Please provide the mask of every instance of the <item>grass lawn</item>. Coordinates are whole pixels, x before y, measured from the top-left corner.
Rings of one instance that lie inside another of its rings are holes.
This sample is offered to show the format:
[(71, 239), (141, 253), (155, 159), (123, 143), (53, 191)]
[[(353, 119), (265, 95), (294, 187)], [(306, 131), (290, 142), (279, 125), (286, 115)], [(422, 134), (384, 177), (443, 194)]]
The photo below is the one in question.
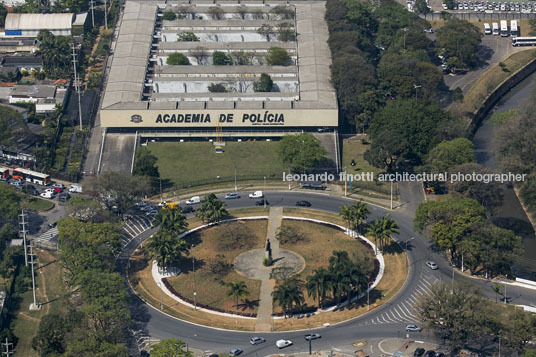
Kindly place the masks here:
[(19, 338), (15, 351), (15, 355), (26, 356), (36, 356), (37, 354), (31, 346), (31, 341), (37, 332), (40, 320), (44, 316), (50, 313), (54, 313), (64, 311), (67, 306), (64, 299), (67, 292), (63, 288), (63, 286), (59, 279), (60, 271), (59, 265), (56, 261), (56, 254), (43, 250), (36, 249), (35, 252), (38, 258), (36, 265), (36, 299), (38, 303), (44, 303), (39, 311), (28, 311), (29, 306), (33, 301), (33, 294), (31, 289), (18, 296), (19, 302), (18, 309), (12, 323), (13, 332)]
[(277, 152), (278, 142), (248, 141), (246, 142), (227, 142), (223, 153), (217, 154), (211, 142), (170, 142), (150, 143), (148, 146), (150, 150), (158, 159), (157, 163), (161, 177), (168, 180), (180, 188), (190, 185), (216, 181), (218, 176), (224, 181), (234, 181), (235, 165), (237, 169), (237, 177), (245, 179), (249, 178), (263, 179), (263, 177), (281, 180), (282, 172), (287, 170), (280, 161)]
[[(291, 228), (300, 233), (305, 239), (293, 244), (281, 244), (280, 247), (294, 252), (304, 258), (306, 265), (305, 269), (297, 276), (305, 283), (308, 276), (312, 275), (314, 270), (322, 267), (327, 268), (329, 265), (329, 260), (334, 250), (338, 250), (347, 251), (350, 258), (355, 262), (362, 262), (371, 272), (374, 267), (372, 250), (358, 240), (352, 238), (341, 231), (330, 227), (310, 222), (283, 220), (282, 226)], [(305, 306), (315, 306), (318, 302), (309, 297), (305, 291)], [(273, 310), (277, 313), (282, 311), (279, 306), (275, 305)]]
[[(377, 180), (379, 174), (385, 172), (385, 170), (377, 168), (369, 164), (364, 158), (365, 151), (370, 148), (370, 143), (367, 135), (357, 135), (355, 137), (343, 140), (343, 147), (341, 160), (342, 164), (341, 168), (347, 167), (347, 175), (358, 175), (370, 172), (374, 173), (375, 180)], [(388, 183), (375, 181), (376, 182), (358, 181), (354, 179), (352, 183), (353, 188), (350, 190), (348, 185), (349, 192), (359, 193), (365, 190), (373, 191), (385, 195), (390, 195), (390, 186)], [(355, 166), (350, 165), (353, 159), (355, 162)]]
[(53, 208), (55, 205), (52, 201), (48, 200), (41, 199), (33, 196), (25, 195), (22, 200), (22, 207), (26, 208), (26, 209), (38, 211), (40, 212), (47, 211)]
[[(198, 232), (193, 233), (184, 238), (190, 243), (196, 244), (191, 253), (195, 259), (195, 273), (192, 275), (192, 259), (187, 259), (180, 266), (182, 273), (168, 280), (175, 290), (184, 296), (193, 298), (192, 294), (194, 282), (196, 283), (197, 299), (198, 303), (231, 311), (235, 310), (235, 299), (226, 295), (228, 288), (220, 285), (220, 281), (231, 282), (244, 281), (250, 294), (246, 297), (251, 303), (239, 304), (239, 310), (243, 312), (256, 312), (261, 283), (259, 280), (248, 279), (240, 275), (231, 267), (227, 273), (221, 276), (216, 276), (211, 270), (210, 266), (218, 254), (223, 254), (226, 262), (232, 264), (236, 256), (243, 252), (251, 249), (262, 248), (266, 238), (267, 220), (257, 220), (226, 223)], [(226, 248), (219, 243), (220, 237), (228, 231), (231, 226), (234, 230), (243, 229), (247, 234), (248, 246), (234, 249)]]

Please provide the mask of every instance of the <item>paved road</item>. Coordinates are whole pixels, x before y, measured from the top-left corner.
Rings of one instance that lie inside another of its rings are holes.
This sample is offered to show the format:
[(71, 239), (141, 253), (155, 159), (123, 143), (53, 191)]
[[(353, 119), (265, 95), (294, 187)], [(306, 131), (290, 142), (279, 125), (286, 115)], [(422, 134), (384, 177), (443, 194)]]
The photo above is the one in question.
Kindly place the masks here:
[[(429, 293), (430, 285), (440, 280), (451, 282), (454, 270), (442, 256), (431, 251), (429, 241), (413, 231), (413, 222), (409, 212), (419, 196), (418, 184), (405, 188), (401, 188), (402, 201), (410, 208), (396, 212), (389, 212), (379, 207), (369, 206), (371, 212), (369, 221), (390, 213), (400, 226), (400, 233), (397, 238), (404, 248), (408, 240), (410, 275), (406, 284), (398, 295), (388, 303), (359, 318), (326, 328), (316, 329), (323, 337), (313, 342), (313, 348), (331, 349), (339, 346), (352, 344), (357, 338), (373, 339), (385, 337), (396, 337), (404, 332), (405, 323), (416, 321), (414, 306), (418, 296)], [(274, 343), (279, 338), (291, 339), (295, 344), (283, 352), (288, 353), (307, 350), (308, 346), (303, 337), (304, 332), (269, 333), (257, 334), (250, 332), (236, 332), (211, 329), (183, 322), (163, 314), (137, 300), (135, 319), (138, 321), (138, 329), (157, 339), (179, 337), (195, 347), (218, 352), (226, 352), (235, 347), (243, 348), (247, 356), (257, 353), (261, 356), (279, 352)], [(342, 205), (352, 203), (353, 201), (325, 194), (293, 192), (267, 192), (266, 196), (270, 205), (293, 207), (298, 200), (309, 200), (312, 204), (312, 208), (337, 213)], [(520, 288), (507, 287), (513, 303), (530, 305), (536, 295), (533, 291)], [(120, 265), (124, 265), (128, 256), (138, 244), (156, 230), (152, 228), (128, 242), (122, 254)], [(254, 205), (255, 200), (247, 198), (247, 192), (239, 199), (225, 201), (230, 209), (250, 207)], [(481, 288), (486, 296), (494, 300), (490, 282), (470, 278), (472, 284)], [(266, 337), (267, 343), (251, 347), (247, 340), (254, 335)], [(439, 270), (433, 271), (423, 264), (428, 260), (434, 260), (439, 266)], [(412, 338), (427, 339), (426, 330), (421, 333), (410, 334)], [(455, 279), (470, 279), (456, 273)]]

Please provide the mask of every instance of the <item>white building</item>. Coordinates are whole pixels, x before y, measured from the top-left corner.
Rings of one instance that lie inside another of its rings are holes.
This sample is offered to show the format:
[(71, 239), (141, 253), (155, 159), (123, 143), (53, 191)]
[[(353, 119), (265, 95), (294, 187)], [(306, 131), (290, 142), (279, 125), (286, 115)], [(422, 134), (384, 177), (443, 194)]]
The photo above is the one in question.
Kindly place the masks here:
[(75, 16), (73, 13), (60, 13), (46, 14), (24, 13), (8, 13), (5, 22), (5, 36), (36, 37), (40, 30), (47, 30), (56, 36), (61, 35), (66, 36), (70, 36), (72, 32), (72, 26)]
[(36, 113), (49, 113), (54, 111), (57, 104), (65, 105), (64, 104), (66, 89), (57, 87), (53, 85), (15, 85), (11, 90), (9, 97), (9, 104), (18, 103), (36, 103)]

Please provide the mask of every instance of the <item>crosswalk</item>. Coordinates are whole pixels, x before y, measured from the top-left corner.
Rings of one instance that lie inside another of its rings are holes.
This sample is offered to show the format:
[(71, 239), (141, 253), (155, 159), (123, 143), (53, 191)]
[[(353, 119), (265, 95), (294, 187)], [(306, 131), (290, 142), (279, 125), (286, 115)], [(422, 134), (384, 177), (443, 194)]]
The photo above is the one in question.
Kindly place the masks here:
[(360, 324), (360, 326), (364, 326), (381, 324), (400, 323), (414, 323), (418, 322), (417, 313), (415, 307), (418, 301), (423, 296), (428, 296), (431, 292), (431, 286), (439, 281), (439, 280), (428, 271), (421, 271), (419, 282), (414, 290), (407, 298), (375, 317)]
[(126, 219), (120, 233), (121, 235), (120, 239), (122, 248), (124, 248), (130, 241), (138, 236), (142, 233), (151, 228), (152, 228), (152, 222), (151, 218), (145, 216), (137, 215), (132, 215), (127, 219)]
[(55, 227), (46, 231), (34, 239), (38, 243), (48, 243), (54, 239), (58, 237), (59, 233), (58, 229), (59, 228)]

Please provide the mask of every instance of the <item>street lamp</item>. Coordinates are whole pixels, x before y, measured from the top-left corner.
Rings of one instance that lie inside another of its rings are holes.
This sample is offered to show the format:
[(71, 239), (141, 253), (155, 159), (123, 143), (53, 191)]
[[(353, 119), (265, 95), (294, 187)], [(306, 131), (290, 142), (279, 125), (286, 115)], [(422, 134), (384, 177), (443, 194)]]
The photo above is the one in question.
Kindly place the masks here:
[(409, 240), (405, 241), (405, 245), (406, 259), (406, 266), (410, 265), (409, 264), (409, 255), (407, 254), (408, 248), (408, 243), (413, 240), (415, 239), (415, 237), (411, 237)]
[(162, 290), (163, 291), (161, 282), (157, 282), (158, 287), (159, 285), (160, 291), (160, 309), (162, 312), (163, 308), (163, 294)]
[(235, 164), (235, 175), (234, 180), (235, 178), (234, 182), (235, 180), (235, 192), (237, 192), (237, 167)]
[(264, 205), (264, 208), (266, 208), (266, 196), (265, 194), (266, 190), (265, 185), (266, 187), (266, 178), (264, 175), (264, 183), (263, 187), (264, 197), (263, 201)]
[(422, 87), (421, 85), (413, 84), (414, 90), (415, 88), (416, 96), (416, 101), (417, 99), (417, 93), (418, 93), (417, 89)]
[[(195, 275), (195, 260), (193, 254), (192, 255), (192, 270), (193, 290), (194, 308), (195, 311), (197, 309), (196, 302), (196, 294)], [(191, 246), (191, 247), (193, 251), (194, 246), (193, 243)]]
[(410, 30), (407, 28), (403, 28), (402, 31), (404, 31), (404, 52), (406, 49), (406, 38), (407, 32)]
[(367, 288), (367, 311), (371, 310), (370, 309), (370, 302), (369, 297), (370, 287), (373, 283), (374, 282), (369, 282)]

